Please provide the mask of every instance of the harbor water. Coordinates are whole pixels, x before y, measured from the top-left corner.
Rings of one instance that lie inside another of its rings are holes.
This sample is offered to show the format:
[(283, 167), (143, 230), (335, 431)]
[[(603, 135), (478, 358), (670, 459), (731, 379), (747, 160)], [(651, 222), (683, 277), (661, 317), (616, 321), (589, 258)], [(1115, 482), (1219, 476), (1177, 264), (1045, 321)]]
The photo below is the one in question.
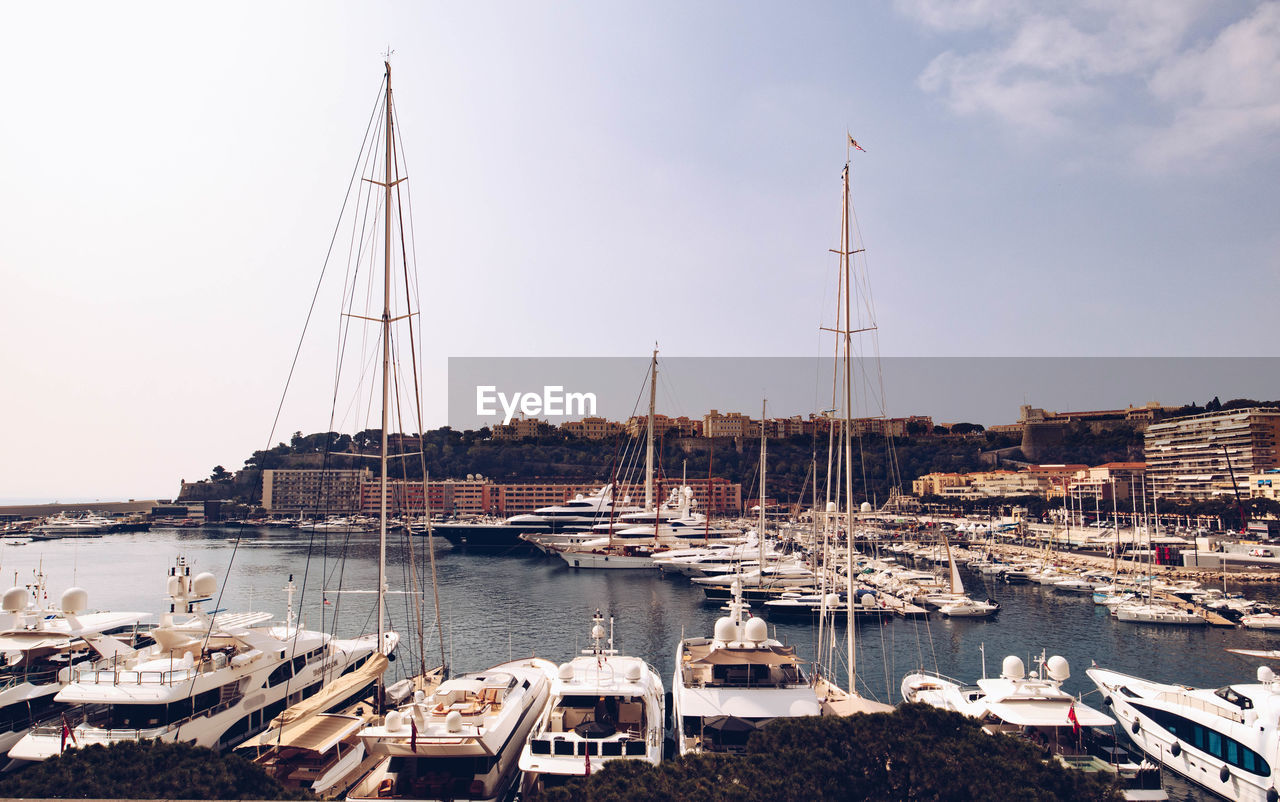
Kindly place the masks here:
[[(378, 536), (368, 533), (313, 535), (296, 529), (168, 529), (16, 544), (0, 541), (0, 578), (6, 586), (28, 584), (36, 571), (44, 571), (50, 604), (71, 585), (87, 589), (91, 608), (160, 613), (167, 609), (165, 582), (169, 568), (182, 556), (195, 574), (208, 571), (219, 579), (218, 609), (262, 610), (285, 616), (289, 576), (297, 587), (293, 605), (306, 626), (350, 635), (375, 630)], [(1063, 687), (1099, 709), (1102, 702), (1083, 672), (1092, 663), (1157, 681), (1211, 687), (1251, 679), (1258, 662), (1226, 652), (1225, 648), (1274, 649), (1275, 635), (1240, 629), (1159, 627), (1118, 622), (1086, 595), (1060, 593), (1038, 585), (1006, 585), (965, 572), (966, 589), (975, 597), (990, 596), (1003, 605), (993, 620), (891, 618), (882, 623), (859, 621), (856, 630), (856, 684), (863, 695), (896, 705), (903, 674), (922, 668), (972, 682), (986, 672), (996, 674), (1004, 655), (1020, 655), (1029, 667), (1041, 652), (1067, 657), (1072, 675)], [(507, 659), (533, 654), (557, 661), (566, 661), (587, 645), (588, 622), (595, 609), (615, 618), (615, 648), (648, 660), (670, 682), (676, 644), (680, 637), (709, 635), (721, 611), (682, 576), (664, 576), (656, 570), (572, 570), (561, 560), (525, 552), (471, 552), (441, 544), (436, 553), (444, 655), (454, 673), (478, 670)], [(405, 647), (395, 668), (405, 673), (417, 664), (416, 627), (408, 612), (417, 598), (423, 601), (426, 664), (436, 666), (442, 656), (423, 538), (413, 538), (416, 593), (405, 536), (396, 535), (388, 543), (387, 624), (401, 634)], [(806, 621), (769, 621), (776, 638), (795, 645), (802, 658), (814, 659), (816, 626)], [(847, 684), (841, 625), (836, 668), (840, 684)], [(1170, 791), (1177, 799), (1199, 798), (1194, 790), (1177, 783)]]

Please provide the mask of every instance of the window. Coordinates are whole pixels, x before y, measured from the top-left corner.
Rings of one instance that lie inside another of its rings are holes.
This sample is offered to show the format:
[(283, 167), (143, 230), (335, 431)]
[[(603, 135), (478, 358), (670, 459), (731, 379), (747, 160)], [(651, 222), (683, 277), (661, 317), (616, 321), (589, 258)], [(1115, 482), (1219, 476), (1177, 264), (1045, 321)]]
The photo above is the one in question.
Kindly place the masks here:
[(1171, 712), (1134, 703), (1134, 708), (1188, 745), (1252, 774), (1267, 777), (1271, 775), (1271, 767), (1262, 756), (1235, 740), (1202, 724)]

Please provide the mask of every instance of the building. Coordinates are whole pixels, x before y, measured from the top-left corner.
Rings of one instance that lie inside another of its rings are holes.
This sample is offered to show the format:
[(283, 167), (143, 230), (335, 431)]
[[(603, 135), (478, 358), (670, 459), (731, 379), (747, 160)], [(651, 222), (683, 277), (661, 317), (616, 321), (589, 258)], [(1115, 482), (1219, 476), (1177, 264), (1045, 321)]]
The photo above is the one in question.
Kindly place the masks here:
[(1145, 476), (1146, 464), (1139, 462), (1112, 462), (1077, 472), (1069, 482), (1068, 491), (1076, 502), (1090, 501), (1099, 502), (1117, 499), (1130, 500), (1136, 490), (1139, 496)]
[(262, 472), (263, 490), (262, 506), (268, 513), (305, 514), (348, 514), (357, 511), (361, 505), (361, 485), (371, 479), (371, 470), (363, 469), (267, 469)]
[(1280, 409), (1248, 408), (1188, 416), (1150, 425), (1146, 430), (1144, 449), (1151, 488), (1157, 498), (1179, 498), (1201, 500), (1234, 496), (1238, 487), (1232, 480), (1232, 471), (1242, 495), (1248, 494), (1247, 477), (1280, 466), (1277, 442), (1280, 438)]
[(1274, 501), (1280, 501), (1280, 469), (1270, 469), (1260, 473), (1250, 474), (1247, 478), (1247, 482), (1249, 491), (1247, 495), (1242, 492), (1242, 497), (1266, 499)]
[(623, 432), (625, 428), (622, 424), (599, 417), (586, 417), (579, 421), (570, 421), (561, 425), (562, 430), (579, 438), (598, 440), (610, 438)]
[(493, 440), (520, 440), (525, 438), (542, 436), (554, 432), (555, 427), (548, 422), (533, 418), (513, 418), (509, 424), (496, 424), (489, 428)]
[(996, 470), (987, 472), (973, 473), (969, 475), (969, 487), (977, 494), (984, 497), (1050, 496), (1052, 481), (1046, 473), (1028, 470), (1021, 471)]
[[(605, 482), (571, 483), (559, 482), (495, 483), (488, 480), (434, 480), (427, 483), (426, 492), (432, 514), (488, 514), (506, 517), (564, 503), (580, 495), (596, 493)], [(692, 489), (697, 511), (711, 510), (712, 514), (738, 514), (742, 508), (742, 486), (722, 478), (687, 479), (683, 484)], [(389, 481), (387, 492), (389, 512), (394, 515), (421, 515), (424, 483), (420, 481)], [(360, 509), (364, 514), (377, 515), (380, 510), (380, 481), (371, 476), (360, 488)], [(644, 483), (621, 483), (614, 498), (634, 506), (642, 506), (644, 499)], [(654, 483), (654, 503), (663, 503), (681, 484), (680, 479), (656, 479)]]
[(912, 487), (913, 494), (917, 496), (943, 496), (945, 489), (967, 487), (969, 483), (969, 475), (956, 473), (930, 473), (913, 480)]
[(703, 417), (702, 436), (711, 438), (732, 437), (759, 437), (760, 431), (758, 422), (752, 420), (749, 416), (738, 413), (720, 413), (714, 409)]

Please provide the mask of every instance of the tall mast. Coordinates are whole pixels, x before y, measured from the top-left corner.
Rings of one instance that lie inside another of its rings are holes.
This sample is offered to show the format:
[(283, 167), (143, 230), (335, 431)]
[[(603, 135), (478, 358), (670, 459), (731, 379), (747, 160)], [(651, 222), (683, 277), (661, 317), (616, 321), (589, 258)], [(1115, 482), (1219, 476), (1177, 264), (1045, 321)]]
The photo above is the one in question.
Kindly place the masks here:
[(841, 262), (844, 290), (844, 345), (843, 364), (844, 418), (843, 422), (844, 438), (847, 566), (846, 575), (847, 652), (850, 694), (856, 693), (856, 652), (854, 628), (855, 620), (854, 608), (855, 596), (853, 562), (854, 535), (853, 530), (853, 482), (851, 408), (851, 337), (852, 333), (850, 256), (852, 252), (849, 215), (850, 201), (850, 163), (847, 159), (843, 174), (843, 191), (841, 253)]
[(765, 551), (764, 547), (765, 537), (766, 472), (767, 456), (766, 422), (767, 418), (767, 398), (762, 403), (761, 434), (760, 479), (760, 507), (758, 541), (759, 545), (759, 556), (758, 583), (759, 587), (764, 587)]
[(651, 370), (649, 403), (646, 434), (646, 468), (645, 491), (645, 510), (654, 508), (653, 500), (654, 446), (655, 411), (656, 400), (657, 349), (655, 344), (651, 362)]
[(388, 411), (390, 380), (390, 352), (391, 318), (390, 309), (392, 260), (391, 241), (392, 220), (391, 215), (392, 198), (393, 124), (390, 61), (383, 61), (386, 69), (385, 129), (384, 238), (384, 307), (382, 315), (382, 394), (380, 472), (380, 506), (377, 617), (379, 651), (385, 651), (385, 618), (387, 505), (388, 483)]

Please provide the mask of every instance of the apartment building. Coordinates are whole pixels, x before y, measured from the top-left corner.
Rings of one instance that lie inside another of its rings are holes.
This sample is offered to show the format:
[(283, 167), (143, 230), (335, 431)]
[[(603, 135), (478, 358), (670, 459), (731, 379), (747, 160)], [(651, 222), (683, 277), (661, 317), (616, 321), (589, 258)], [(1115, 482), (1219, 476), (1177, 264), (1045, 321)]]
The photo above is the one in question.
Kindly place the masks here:
[(1280, 466), (1280, 410), (1257, 407), (1188, 416), (1150, 425), (1145, 432), (1144, 452), (1150, 486), (1157, 498), (1181, 498), (1201, 500), (1233, 496), (1238, 488), (1242, 495), (1250, 493), (1246, 483), (1249, 476)]
[(371, 470), (365, 469), (269, 469), (263, 471), (263, 489), (262, 506), (268, 513), (339, 514), (353, 513), (360, 509), (362, 484), (372, 478)]

